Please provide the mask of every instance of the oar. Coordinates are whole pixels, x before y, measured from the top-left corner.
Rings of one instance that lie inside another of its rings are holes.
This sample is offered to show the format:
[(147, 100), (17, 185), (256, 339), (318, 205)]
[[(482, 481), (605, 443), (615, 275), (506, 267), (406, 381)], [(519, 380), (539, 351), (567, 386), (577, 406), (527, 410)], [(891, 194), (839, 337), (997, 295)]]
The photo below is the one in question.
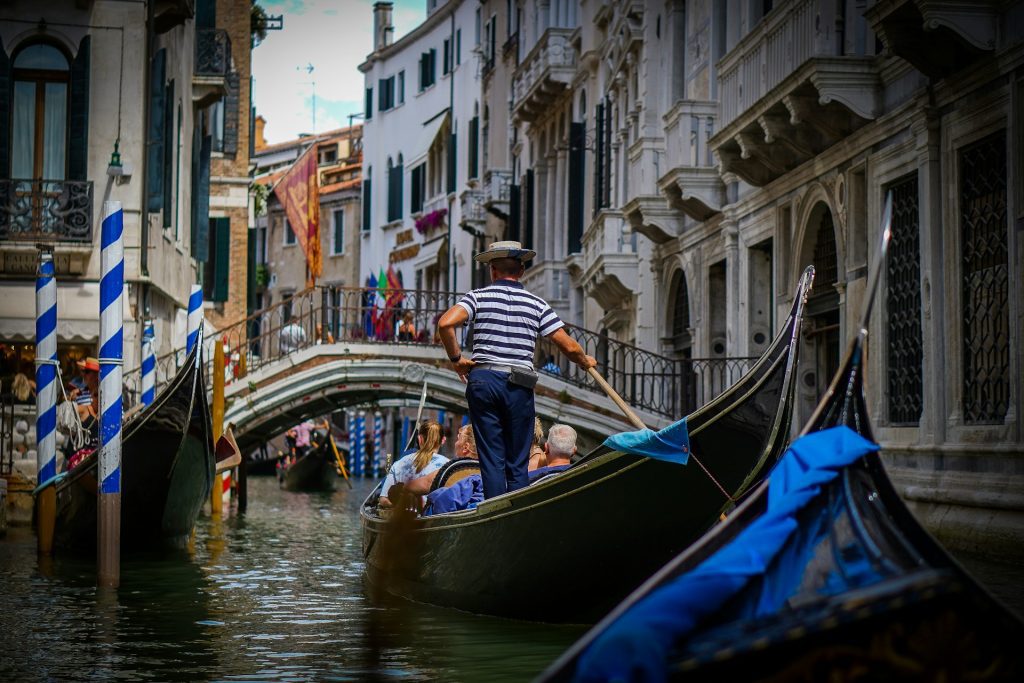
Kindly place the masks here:
[(638, 429), (645, 429), (646, 425), (594, 367), (590, 367), (587, 372), (594, 380), (598, 384), (620, 409), (628, 420)]
[(408, 442), (402, 452), (409, 450), (415, 441), (418, 431), (420, 421), (425, 404), (427, 393), (427, 379), (424, 379), (421, 395), (414, 427), (411, 431)]
[(340, 471), (349, 487), (351, 489), (352, 485), (343, 461), (329, 428), (325, 421), (328, 430), (327, 437), (330, 444)]

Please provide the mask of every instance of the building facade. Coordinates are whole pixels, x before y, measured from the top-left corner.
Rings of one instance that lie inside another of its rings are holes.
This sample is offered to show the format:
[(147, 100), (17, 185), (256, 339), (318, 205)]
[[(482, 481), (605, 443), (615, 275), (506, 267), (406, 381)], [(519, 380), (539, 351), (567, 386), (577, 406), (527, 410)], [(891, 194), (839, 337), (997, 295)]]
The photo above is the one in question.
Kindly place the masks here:
[(359, 67), (365, 78), (362, 245), (360, 270), (364, 281), (391, 266), (406, 289), (463, 290), (479, 282), (479, 272), (471, 258), (486, 238), (485, 195), (480, 151), (480, 72), (484, 68), (483, 33), (479, 3), (455, 0), (444, 3), (428, 0), (426, 20), (397, 42), (392, 42), (392, 2), (377, 2), (374, 6), (374, 50)]
[[(817, 273), (802, 342), (797, 423), (805, 419), (839, 363), (847, 340), (861, 322), (870, 270), (881, 266), (881, 287), (871, 316), (870, 409), (893, 474), (914, 510), (954, 548), (1004, 547), (1024, 536), (1024, 451), (1021, 350), (1024, 316), (1018, 295), (1023, 274), (1019, 230), (1024, 214), (1021, 159), (1024, 44), (1024, 2), (952, 4), (914, 0), (843, 2), (831, 0), (611, 2), (552, 0), (487, 1), (480, 7), (505, 30), (491, 73), (483, 81), (484, 112), (509, 111), (508, 147), (489, 145), (484, 173), (511, 171), (518, 210), (510, 210), (504, 229), (539, 251), (526, 283), (570, 321), (675, 358), (754, 357), (766, 348), (789, 308), (800, 271), (812, 263)], [(877, 262), (882, 206), (890, 193), (894, 203), (893, 239), (886, 263)]]
[(319, 177), (320, 235), (323, 271), (316, 284), (334, 287), (359, 287), (362, 147), (361, 126), (356, 125), (282, 143), (257, 147), (253, 159), (256, 169), (255, 183), (266, 188), (266, 211), (256, 218), (253, 234), (255, 271), (254, 278), (255, 309), (259, 310), (287, 300), (307, 287), (306, 258), (286, 217), (284, 209), (271, 189), (294, 162), (312, 146), (316, 147)]
[(31, 363), (34, 357), (34, 275), (38, 258), (37, 243), (53, 251), (58, 283), (58, 349), (66, 380), (74, 372), (74, 359), (96, 355), (99, 332), (100, 227), (104, 200), (120, 201), (124, 212), (125, 282), (124, 354), (126, 370), (139, 366), (144, 320), (153, 319), (158, 355), (184, 345), (187, 297), (209, 252), (208, 207), (211, 150), (207, 123), (211, 109), (226, 95), (233, 69), (248, 58), (232, 61), (231, 36), (218, 26), (214, 0), (191, 2), (136, 3), (106, 2), (5, 3), (0, 15), (0, 249), (0, 342), (4, 344), (5, 370)]

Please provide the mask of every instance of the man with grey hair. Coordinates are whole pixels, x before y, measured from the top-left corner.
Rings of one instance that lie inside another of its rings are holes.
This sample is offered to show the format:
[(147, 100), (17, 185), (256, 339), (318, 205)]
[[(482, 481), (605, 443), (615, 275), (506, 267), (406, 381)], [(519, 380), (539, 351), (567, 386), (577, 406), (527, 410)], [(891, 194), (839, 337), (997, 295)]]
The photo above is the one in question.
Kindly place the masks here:
[(549, 429), (545, 446), (547, 461), (546, 466), (534, 470), (529, 473), (531, 483), (546, 475), (559, 472), (567, 468), (571, 463), (571, 457), (577, 452), (577, 433), (572, 427), (564, 424), (555, 424)]

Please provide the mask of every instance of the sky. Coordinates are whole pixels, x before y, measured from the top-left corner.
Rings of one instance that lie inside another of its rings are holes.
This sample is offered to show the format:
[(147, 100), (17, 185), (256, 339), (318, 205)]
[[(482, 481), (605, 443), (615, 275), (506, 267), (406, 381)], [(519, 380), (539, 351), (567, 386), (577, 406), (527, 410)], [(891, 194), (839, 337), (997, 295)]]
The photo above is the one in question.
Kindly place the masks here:
[[(297, 138), (300, 134), (313, 132), (312, 96), (315, 82), (316, 104), (316, 133), (348, 125), (348, 115), (363, 111), (364, 78), (357, 68), (372, 50), (373, 0), (258, 0), (269, 15), (283, 15), (283, 31), (268, 31), (267, 38), (252, 52), (253, 98), (257, 114), (266, 118), (265, 137), (270, 144)], [(420, 24), (426, 17), (426, 0), (395, 0), (393, 15), (396, 40)]]

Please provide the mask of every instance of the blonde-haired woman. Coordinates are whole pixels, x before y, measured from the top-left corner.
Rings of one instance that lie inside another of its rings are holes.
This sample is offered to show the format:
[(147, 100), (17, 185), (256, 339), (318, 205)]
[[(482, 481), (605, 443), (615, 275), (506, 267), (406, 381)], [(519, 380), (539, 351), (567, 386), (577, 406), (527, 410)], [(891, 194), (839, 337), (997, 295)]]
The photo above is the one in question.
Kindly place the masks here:
[(384, 480), (378, 504), (385, 507), (393, 505), (388, 496), (392, 487), (397, 484), (407, 485), (414, 480), (422, 479), (437, 472), (449, 459), (437, 452), (445, 441), (440, 424), (435, 421), (425, 421), (418, 427), (418, 439), (419, 449), (414, 453), (404, 456), (393, 464)]

